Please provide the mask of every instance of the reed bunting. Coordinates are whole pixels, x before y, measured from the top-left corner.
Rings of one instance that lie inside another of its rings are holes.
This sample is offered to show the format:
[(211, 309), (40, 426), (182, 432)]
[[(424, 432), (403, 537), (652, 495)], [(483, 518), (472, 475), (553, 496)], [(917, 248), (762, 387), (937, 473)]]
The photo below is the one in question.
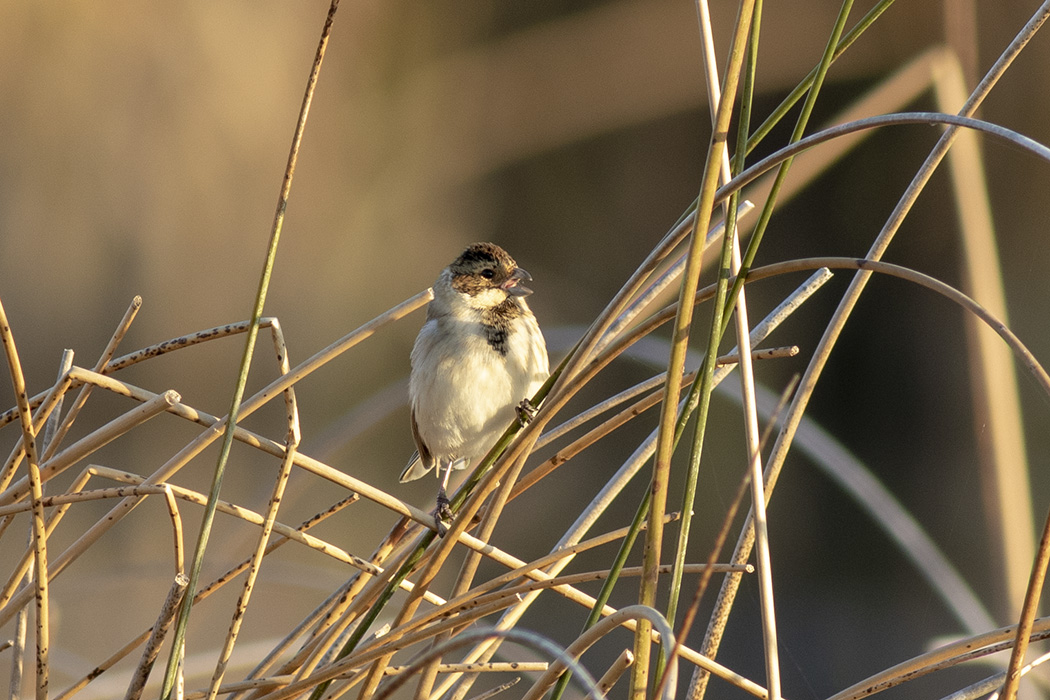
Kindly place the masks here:
[(502, 248), (491, 243), (474, 243), (443, 271), (433, 286), (434, 297), (411, 354), (410, 398), (412, 431), (417, 451), (399, 478), (402, 483), (420, 478), (436, 466), (441, 482), (435, 519), (439, 532), (444, 533), (443, 518), (450, 518), (449, 502), (445, 493), (451, 471), (467, 467), (472, 459), (484, 457), (513, 420), (532, 408), (527, 403), (549, 375), (548, 358), (543, 335), (524, 298), (533, 292), (521, 284), (532, 279)]

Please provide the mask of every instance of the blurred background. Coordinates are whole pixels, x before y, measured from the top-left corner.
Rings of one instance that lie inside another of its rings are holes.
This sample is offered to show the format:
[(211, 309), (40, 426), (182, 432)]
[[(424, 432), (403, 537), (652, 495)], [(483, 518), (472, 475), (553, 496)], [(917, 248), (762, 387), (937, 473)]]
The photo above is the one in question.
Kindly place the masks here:
[[(684, 0), (592, 0), (575, 3), (342, 2), (302, 147), (266, 310), (283, 324), (293, 365), (421, 289), (469, 242), (489, 239), (505, 247), (534, 278), (532, 303), (557, 361), (695, 197), (710, 131), (694, 3)], [(78, 366), (92, 366), (134, 295), (145, 302), (120, 352), (249, 316), (293, 129), (327, 4), (230, 0), (216, 3), (5, 3), (0, 5), (0, 288), (32, 395), (51, 385), (63, 348), (73, 348)], [(899, 281), (876, 278), (846, 329), (808, 413), (872, 469), (942, 548), (1000, 626), (1013, 614), (978, 462), (987, 437), (973, 411), (962, 313), (944, 300)], [(820, 698), (963, 630), (879, 528), (802, 454), (792, 453), (770, 508), (786, 695)], [(298, 385), (305, 452), (426, 509), (434, 495), (430, 480), (398, 487), (396, 477), (412, 449), (403, 400), (409, 350), (423, 317), (416, 312)], [(118, 618), (135, 629), (151, 624), (170, 577), (170, 529), (161, 503), (148, 503), (109, 535), (109, 547), (57, 580), (53, 688), (64, 687), (129, 638), (99, 633)], [(864, 255), (940, 130), (902, 126), (876, 133), (777, 210), (757, 263), (814, 255)], [(899, 1), (832, 68), (813, 121), (819, 126), (927, 49), (947, 43), (957, 48), (971, 88), (1034, 11), (1035, 2)], [(1003, 143), (984, 140), (983, 148), (1011, 326), (1038, 358), (1047, 358), (1049, 165)], [(545, 552), (587, 499), (656, 424), (653, 414), (581, 456), (511, 516), (522, 526), (499, 535), (522, 558)], [(756, 121), (761, 121), (818, 61), (839, 7), (833, 2), (768, 3), (763, 20)], [(153, 391), (175, 388), (191, 406), (222, 416), (227, 409), (244, 338), (239, 336), (144, 363), (121, 377)], [(937, 173), (890, 249), (887, 259), (961, 285), (958, 224), (946, 173)], [(285, 631), (348, 576), (347, 571), (317, 555), (289, 552), (263, 568), (270, 586), (258, 593), (270, 620), (249, 616), (245, 629), (266, 650), (268, 622)], [(1050, 37), (1038, 34), (982, 108), (981, 117), (1045, 143), (1050, 141)], [(717, 398), (697, 516), (696, 560), (703, 559), (743, 469), (739, 412), (733, 402)], [(799, 344), (801, 356), (759, 367), (759, 379), (777, 393), (805, 364), (850, 277), (842, 272), (776, 335), (774, 344)], [(197, 434), (196, 429), (164, 415), (91, 461), (146, 474)], [(1050, 499), (1046, 398), (1021, 377), (1034, 519), (1040, 527)], [(763, 672), (754, 582), (743, 588), (719, 660), (761, 683)], [(374, 506), (361, 503), (317, 532), (364, 557), (394, 521)], [(238, 448), (227, 476), (225, 498), (262, 509), (278, 464)], [(280, 517), (294, 525), (344, 495), (334, 487), (297, 476)], [(232, 526), (213, 537), (203, 580), (251, 551), (253, 531)], [(579, 408), (659, 371), (640, 361), (623, 360), (577, 402)], [(130, 407), (97, 391), (77, 435)], [(723, 59), (737, 6), (717, 0), (712, 7), (718, 55)], [(54, 538), (66, 543), (105, 511), (91, 504), (75, 510)], [(802, 277), (749, 292), (755, 321)], [(259, 343), (249, 391), (270, 381), (276, 370), (268, 340)], [(586, 613), (559, 602), (535, 617), (565, 616), (562, 642), (574, 638)], [(212, 447), (179, 478), (203, 489), (218, 451)], [(216, 633), (201, 624), (192, 633), (220, 641), (233, 592), (215, 598)], [(274, 404), (247, 425), (279, 439), (281, 408)], [(633, 497), (606, 515), (602, 530), (624, 525), (635, 507)], [(936, 109), (930, 90), (896, 109)], [(987, 676), (989, 668), (961, 670), (947, 685)], [(9, 381), (0, 382), (0, 409), (14, 404)], [(784, 143), (789, 124), (763, 145), (763, 154)], [(0, 431), (4, 455), (17, 438), (16, 426)], [(185, 506), (188, 538), (200, 513)], [(636, 595), (629, 581), (616, 605)]]

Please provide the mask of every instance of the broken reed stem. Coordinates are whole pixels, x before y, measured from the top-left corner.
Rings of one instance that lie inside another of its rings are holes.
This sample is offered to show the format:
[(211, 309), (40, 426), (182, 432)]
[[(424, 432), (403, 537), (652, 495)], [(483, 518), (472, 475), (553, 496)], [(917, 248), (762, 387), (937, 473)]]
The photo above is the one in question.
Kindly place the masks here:
[[(201, 343), (225, 338), (247, 332), (251, 325), (251, 321), (240, 321), (197, 331), (193, 333), (169, 339), (124, 355), (108, 363), (105, 369), (105, 374), (111, 374), (143, 361), (164, 355), (168, 353), (194, 346)], [(262, 317), (259, 322), (260, 328), (268, 328), (276, 319), (272, 317)]]
[(633, 653), (628, 649), (624, 649), (602, 677), (598, 681), (598, 686), (599, 690), (603, 695), (607, 695), (616, 684), (620, 678), (630, 667), (634, 661)]
[(178, 573), (175, 577), (170, 590), (152, 630), (125, 696), (125, 700), (138, 700), (141, 695), (159, 652), (165, 636), (172, 622), (188, 586), (188, 578), (182, 573)]
[[(752, 350), (750, 356), (753, 361), (758, 361), (774, 359), (780, 359), (793, 357), (799, 354), (800, 348), (796, 345)], [(725, 366), (739, 363), (740, 358), (740, 354), (737, 352), (719, 356), (716, 360), (716, 366)]]
[(173, 539), (173, 548), (174, 552), (173, 559), (176, 577), (184, 574), (184, 545), (182, 523), (177, 501), (174, 493), (168, 484), (163, 484), (163, 493), (170, 517), (172, 521)]

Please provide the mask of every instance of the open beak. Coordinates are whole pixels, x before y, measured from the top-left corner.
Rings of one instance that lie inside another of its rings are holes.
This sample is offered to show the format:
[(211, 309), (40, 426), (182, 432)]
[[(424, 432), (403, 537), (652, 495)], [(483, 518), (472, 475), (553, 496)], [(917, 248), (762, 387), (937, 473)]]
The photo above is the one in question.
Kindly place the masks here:
[(531, 281), (532, 277), (528, 272), (520, 268), (515, 268), (509, 277), (501, 286), (509, 295), (523, 297), (532, 294), (532, 290), (520, 284), (523, 281)]

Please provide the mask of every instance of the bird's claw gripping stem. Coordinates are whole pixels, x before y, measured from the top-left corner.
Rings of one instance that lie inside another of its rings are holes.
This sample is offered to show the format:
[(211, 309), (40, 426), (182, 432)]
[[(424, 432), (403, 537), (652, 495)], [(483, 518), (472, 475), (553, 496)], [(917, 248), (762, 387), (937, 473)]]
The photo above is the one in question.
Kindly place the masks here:
[(454, 514), (450, 507), (451, 503), (447, 496), (444, 487), (438, 489), (437, 504), (434, 514), (434, 521), (439, 536), (444, 537), (448, 529), (444, 522), (450, 522), (454, 519)]
[(537, 411), (536, 407), (532, 405), (531, 401), (527, 398), (525, 398), (516, 406), (517, 418), (519, 425), (523, 428), (530, 422)]

